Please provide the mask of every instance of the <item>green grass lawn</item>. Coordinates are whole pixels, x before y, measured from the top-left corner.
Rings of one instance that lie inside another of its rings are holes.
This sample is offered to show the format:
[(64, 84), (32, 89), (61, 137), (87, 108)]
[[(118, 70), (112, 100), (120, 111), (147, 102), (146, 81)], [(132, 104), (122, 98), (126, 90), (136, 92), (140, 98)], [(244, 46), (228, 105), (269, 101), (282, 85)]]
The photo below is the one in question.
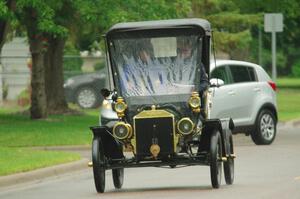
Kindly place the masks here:
[(37, 146), (70, 145), (86, 145), (91, 144), (92, 134), (88, 127), (91, 126), (98, 125), (98, 120), (99, 110), (89, 110), (80, 115), (54, 115), (45, 120), (38, 120), (34, 121), (30, 120), (28, 115), (20, 114), (20, 108), (5, 108), (1, 107), (0, 112), (0, 176), (20, 172), (27, 171), (58, 164), (72, 161), (80, 159), (80, 155), (75, 153), (70, 153), (59, 151), (41, 151), (30, 149), (30, 147)]
[(64, 163), (72, 161), (79, 160), (81, 155), (74, 153), (61, 152), (51, 151), (41, 151), (33, 150), (22, 148), (16, 148), (0, 147), (0, 176), (6, 175), (14, 173), (29, 171), (35, 169), (53, 165)]
[(296, 88), (300, 89), (300, 78), (292, 78), (285, 77), (281, 78), (278, 78), (276, 84), (277, 82), (277, 86), (280, 88)]
[(34, 121), (30, 120), (27, 115), (23, 115), (16, 113), (11, 113), (11, 110), (0, 110), (0, 146), (13, 147), (49, 146), (58, 145), (86, 145), (90, 144), (92, 136), (89, 126), (98, 125), (98, 111), (86, 111), (86, 113), (81, 115), (57, 115), (51, 116), (45, 120), (38, 120)]
[(278, 111), (279, 115), (279, 120), (282, 121), (287, 121), (293, 119), (300, 119), (300, 89), (280, 89), (279, 87), (277, 94)]

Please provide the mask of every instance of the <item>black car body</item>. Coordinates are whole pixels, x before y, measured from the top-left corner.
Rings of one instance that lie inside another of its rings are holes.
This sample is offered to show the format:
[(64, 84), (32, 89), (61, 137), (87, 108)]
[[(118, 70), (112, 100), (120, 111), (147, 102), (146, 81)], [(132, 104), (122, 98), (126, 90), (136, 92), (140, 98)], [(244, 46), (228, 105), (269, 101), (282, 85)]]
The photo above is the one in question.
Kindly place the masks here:
[(99, 70), (101, 71), (74, 76), (67, 79), (64, 84), (64, 90), (67, 103), (68, 102), (77, 104), (82, 108), (94, 108), (99, 106), (102, 102), (103, 98), (100, 92), (102, 88), (106, 87), (106, 75), (105, 70)]
[[(121, 188), (123, 182), (124, 168), (153, 166), (158, 167), (166, 166), (174, 168), (178, 165), (208, 165), (211, 169), (211, 183), (214, 188), (218, 188), (220, 184), (222, 162), (224, 162), (225, 179), (227, 184), (233, 184), (234, 157), (231, 131), (234, 127), (232, 119), (209, 118), (210, 104), (210, 92), (201, 96), (199, 92), (201, 79), (201, 66), (209, 72), (211, 31), (209, 22), (203, 19), (180, 19), (178, 20), (169, 20), (125, 23), (116, 24), (107, 32), (106, 37), (110, 90), (104, 88), (102, 92), (105, 97), (111, 95), (112, 105), (118, 116), (118, 121), (111, 121), (104, 125), (92, 127), (93, 135), (92, 154), (95, 185), (98, 192), (104, 192), (105, 184), (105, 170), (112, 169), (115, 188)], [(125, 156), (124, 151), (133, 153), (131, 159)]]

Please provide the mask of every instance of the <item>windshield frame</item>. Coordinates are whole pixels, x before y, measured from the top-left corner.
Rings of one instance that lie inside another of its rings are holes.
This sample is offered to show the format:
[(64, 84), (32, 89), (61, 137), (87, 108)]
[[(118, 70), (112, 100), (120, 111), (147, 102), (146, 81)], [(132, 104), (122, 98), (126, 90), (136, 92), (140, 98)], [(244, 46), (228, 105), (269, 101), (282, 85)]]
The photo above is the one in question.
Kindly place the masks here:
[[(124, 95), (123, 91), (121, 88), (121, 84), (119, 81), (119, 75), (118, 66), (114, 62), (112, 58), (114, 54), (112, 47), (114, 40), (121, 39), (147, 38), (164, 37), (192, 36), (196, 36), (203, 39), (200, 45), (196, 47), (198, 51), (200, 48), (200, 53), (197, 54), (196, 61), (197, 62), (196, 66), (196, 70), (198, 70), (203, 61), (202, 57), (205, 50), (204, 48), (205, 36), (205, 31), (201, 27), (197, 26), (193, 26), (189, 25), (189, 26), (172, 27), (164, 28), (152, 28), (128, 30), (127, 29), (123, 30), (115, 30), (107, 34), (107, 48), (109, 55), (110, 67), (112, 74), (113, 79), (114, 87), (119, 95), (122, 96)], [(195, 90), (197, 90), (199, 85), (195, 82)], [(197, 77), (197, 79), (200, 83), (200, 77)], [(134, 95), (130, 97), (135, 97)], [(148, 97), (153, 97), (152, 95)]]

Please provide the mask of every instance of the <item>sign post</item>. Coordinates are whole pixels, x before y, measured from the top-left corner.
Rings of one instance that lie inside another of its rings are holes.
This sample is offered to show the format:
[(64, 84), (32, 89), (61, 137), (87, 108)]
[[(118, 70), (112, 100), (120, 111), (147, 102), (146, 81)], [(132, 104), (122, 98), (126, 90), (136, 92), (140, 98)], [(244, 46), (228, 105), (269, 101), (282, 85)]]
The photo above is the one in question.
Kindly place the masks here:
[(282, 13), (268, 13), (264, 15), (264, 28), (265, 32), (271, 32), (272, 34), (272, 78), (275, 83), (277, 77), (276, 62), (276, 32), (282, 32), (283, 30), (283, 17)]

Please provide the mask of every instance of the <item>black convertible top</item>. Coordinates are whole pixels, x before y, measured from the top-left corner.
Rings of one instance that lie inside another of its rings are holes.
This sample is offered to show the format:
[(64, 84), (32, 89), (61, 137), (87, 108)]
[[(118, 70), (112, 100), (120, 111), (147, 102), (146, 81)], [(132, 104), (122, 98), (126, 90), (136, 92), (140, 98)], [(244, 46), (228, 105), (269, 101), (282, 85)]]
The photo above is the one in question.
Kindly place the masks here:
[(156, 29), (165, 28), (174, 28), (182, 26), (195, 26), (200, 27), (204, 30), (206, 35), (210, 35), (211, 33), (211, 29), (210, 24), (207, 20), (198, 18), (189, 18), (187, 19), (178, 19), (164, 20), (148, 21), (134, 22), (118, 23), (111, 27), (107, 33), (108, 35), (110, 32), (119, 31), (142, 30), (149, 29), (153, 29), (158, 28)]

